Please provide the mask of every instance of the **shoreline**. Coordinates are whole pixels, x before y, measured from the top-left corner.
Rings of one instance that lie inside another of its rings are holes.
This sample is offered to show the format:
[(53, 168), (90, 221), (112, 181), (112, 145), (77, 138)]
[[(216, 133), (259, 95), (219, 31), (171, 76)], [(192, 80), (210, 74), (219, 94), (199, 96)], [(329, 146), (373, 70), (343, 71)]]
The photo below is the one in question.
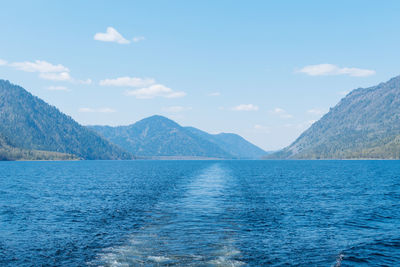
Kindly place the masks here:
[(26, 160), (22, 159), (16, 160), (1, 160), (0, 162), (66, 162), (89, 161), (400, 161), (400, 159), (392, 159), (362, 158), (356, 159), (358, 158), (352, 159), (231, 159), (209, 158), (137, 158), (135, 159), (126, 160), (94, 159), (89, 159), (91, 160), (83, 159), (59, 160)]

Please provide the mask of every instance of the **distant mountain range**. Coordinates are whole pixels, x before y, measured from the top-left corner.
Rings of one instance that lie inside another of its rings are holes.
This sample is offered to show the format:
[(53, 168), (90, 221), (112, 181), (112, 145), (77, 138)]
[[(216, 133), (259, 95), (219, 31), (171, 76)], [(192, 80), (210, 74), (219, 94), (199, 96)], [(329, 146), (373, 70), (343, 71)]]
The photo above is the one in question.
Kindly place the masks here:
[(301, 135), (294, 143), (282, 150), (266, 157), (270, 158), (293, 159), (375, 159), (400, 159), (400, 75), (384, 83), (368, 88), (360, 88), (352, 91), (324, 116)]
[(400, 159), (400, 75), (386, 82), (372, 87), (353, 90), (325, 115), (302, 134), (289, 146), (280, 151), (270, 154), (250, 143), (238, 135), (225, 133), (217, 134), (210, 134), (192, 127), (183, 127), (170, 119), (160, 116), (149, 117), (131, 125), (114, 127), (106, 126), (83, 126), (44, 101), (34, 96), (21, 87), (0, 79), (0, 160), (43, 160), (100, 159), (121, 159), (146, 158), (189, 159), (194, 158), (245, 159), (255, 159), (263, 157), (267, 159)]
[(86, 127), (79, 124), (70, 117), (62, 113), (56, 108), (31, 94), (21, 87), (4, 80), (0, 80), (0, 160), (51, 160), (98, 159), (133, 159), (137, 156), (144, 158), (212, 158), (229, 159), (260, 158), (267, 153), (236, 134), (223, 134), (213, 135), (191, 127), (183, 127), (173, 121), (161, 116), (155, 116), (144, 119), (132, 125), (119, 127), (99, 126)]
[(0, 80), (0, 159), (7, 160), (29, 159), (34, 160), (59, 159), (133, 159), (132, 155), (103, 138), (91, 130), (79, 124), (70, 117), (62, 113), (56, 108), (46, 103), (42, 100), (34, 96), (21, 87), (4, 80)]
[(183, 127), (171, 120), (165, 117), (156, 115), (142, 120), (128, 126), (120, 126), (116, 127), (104, 126), (91, 126), (89, 127), (110, 141), (122, 147), (131, 153), (139, 157), (156, 158), (212, 158), (235, 159), (253, 159), (260, 158), (266, 154), (266, 152), (237, 135), (233, 134), (224, 133), (213, 135), (192, 127)]

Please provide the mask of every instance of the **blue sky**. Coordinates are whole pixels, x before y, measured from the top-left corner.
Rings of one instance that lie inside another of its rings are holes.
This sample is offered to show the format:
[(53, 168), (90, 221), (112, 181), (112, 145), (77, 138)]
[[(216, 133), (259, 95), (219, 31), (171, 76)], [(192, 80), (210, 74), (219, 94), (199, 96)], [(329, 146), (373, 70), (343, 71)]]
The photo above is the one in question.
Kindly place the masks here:
[(2, 4), (2, 16), (0, 26), (0, 77), (22, 86), (83, 124), (126, 125), (155, 114), (165, 115), (183, 125), (192, 126), (214, 133), (223, 132), (235, 132), (267, 150), (275, 150), (288, 145), (314, 121), (318, 119), (341, 99), (350, 90), (374, 85), (400, 74), (400, 33), (400, 1), (367, 1), (55, 1), (7, 1)]

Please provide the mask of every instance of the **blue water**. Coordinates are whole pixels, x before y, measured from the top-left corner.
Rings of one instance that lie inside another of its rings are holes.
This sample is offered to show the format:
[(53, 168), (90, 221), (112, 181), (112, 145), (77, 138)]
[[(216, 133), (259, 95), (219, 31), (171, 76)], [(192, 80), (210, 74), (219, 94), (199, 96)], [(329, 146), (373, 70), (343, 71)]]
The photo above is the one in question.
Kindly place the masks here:
[(0, 266), (261, 266), (265, 265), (278, 266), (292, 265), (309, 266), (400, 266), (400, 162), (396, 161), (81, 161), (77, 162), (0, 162)]

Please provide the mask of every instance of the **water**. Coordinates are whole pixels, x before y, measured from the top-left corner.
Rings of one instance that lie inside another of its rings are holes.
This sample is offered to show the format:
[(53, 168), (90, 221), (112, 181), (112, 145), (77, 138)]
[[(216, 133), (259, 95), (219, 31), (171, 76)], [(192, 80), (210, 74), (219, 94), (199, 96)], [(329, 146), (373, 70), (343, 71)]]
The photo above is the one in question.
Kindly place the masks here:
[(78, 162), (0, 162), (0, 266), (261, 266), (265, 265), (278, 266), (292, 265), (307, 266), (400, 266), (400, 162), (396, 161), (82, 161)]

